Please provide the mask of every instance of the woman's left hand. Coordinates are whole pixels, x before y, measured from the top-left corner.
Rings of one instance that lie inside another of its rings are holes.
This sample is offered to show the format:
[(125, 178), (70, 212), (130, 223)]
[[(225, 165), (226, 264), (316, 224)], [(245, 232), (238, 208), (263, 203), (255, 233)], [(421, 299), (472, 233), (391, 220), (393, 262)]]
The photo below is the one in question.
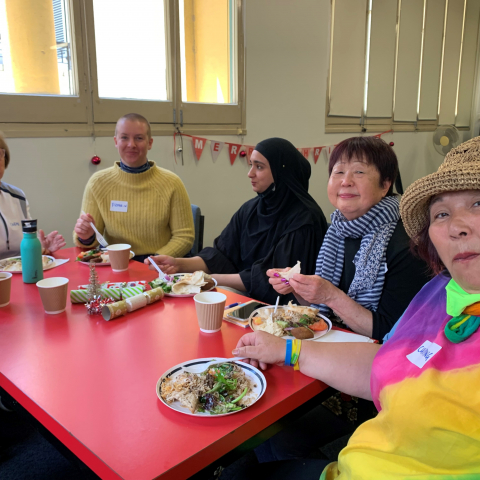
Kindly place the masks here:
[(295, 292), (308, 302), (314, 304), (329, 304), (333, 297), (339, 290), (330, 282), (316, 275), (310, 275), (294, 274), (289, 282)]
[(62, 235), (59, 234), (58, 231), (53, 231), (45, 237), (44, 231), (40, 229), (38, 232), (38, 237), (41, 243), (43, 250), (52, 253), (64, 247), (66, 243)]
[(286, 343), (283, 339), (262, 331), (254, 331), (256, 332), (246, 334), (241, 337), (232, 353), (236, 356), (245, 358), (245, 361), (258, 369), (258, 365), (263, 370), (267, 369), (267, 364), (272, 364), (283, 365), (286, 351)]

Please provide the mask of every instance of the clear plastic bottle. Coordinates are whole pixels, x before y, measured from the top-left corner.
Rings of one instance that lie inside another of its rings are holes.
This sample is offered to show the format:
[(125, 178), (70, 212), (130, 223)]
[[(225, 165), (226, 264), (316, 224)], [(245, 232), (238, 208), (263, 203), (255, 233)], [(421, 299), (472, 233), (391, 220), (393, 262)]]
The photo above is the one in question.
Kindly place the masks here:
[(21, 242), (20, 247), (22, 266), (22, 275), (24, 283), (35, 283), (43, 278), (42, 246), (37, 236), (37, 220), (22, 220), (22, 224), (23, 238)]

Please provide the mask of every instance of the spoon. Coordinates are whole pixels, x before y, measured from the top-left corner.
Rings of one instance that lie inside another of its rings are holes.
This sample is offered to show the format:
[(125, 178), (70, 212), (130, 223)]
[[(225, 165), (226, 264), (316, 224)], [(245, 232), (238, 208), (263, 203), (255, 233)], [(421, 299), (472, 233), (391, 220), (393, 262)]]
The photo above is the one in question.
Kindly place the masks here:
[(212, 365), (242, 360), (246, 357), (233, 357), (226, 359), (221, 358), (219, 359), (214, 359), (206, 364), (204, 363), (187, 367), (183, 366), (182, 369), (184, 372), (191, 373), (201, 373), (207, 370)]

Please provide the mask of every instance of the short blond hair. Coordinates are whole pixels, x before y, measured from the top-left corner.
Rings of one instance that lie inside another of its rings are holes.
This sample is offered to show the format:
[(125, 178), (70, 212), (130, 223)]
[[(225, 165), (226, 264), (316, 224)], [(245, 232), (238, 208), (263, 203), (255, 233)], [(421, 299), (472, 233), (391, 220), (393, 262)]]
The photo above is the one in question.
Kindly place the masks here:
[(10, 158), (10, 154), (8, 146), (6, 142), (4, 134), (0, 130), (0, 149), (4, 149), (5, 151), (5, 169), (9, 164)]
[[(146, 125), (147, 129), (147, 134), (149, 140), (151, 137), (151, 127), (149, 121), (143, 116), (139, 114), (135, 113), (129, 113), (119, 118), (116, 125), (122, 120), (127, 120), (132, 122), (137, 121)], [(115, 137), (117, 134), (117, 125), (115, 128)]]

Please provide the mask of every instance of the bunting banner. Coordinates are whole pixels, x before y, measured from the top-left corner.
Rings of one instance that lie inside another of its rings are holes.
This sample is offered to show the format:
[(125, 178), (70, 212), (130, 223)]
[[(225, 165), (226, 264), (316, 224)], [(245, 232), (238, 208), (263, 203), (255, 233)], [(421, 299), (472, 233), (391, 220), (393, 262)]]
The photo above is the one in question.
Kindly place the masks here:
[(314, 163), (316, 164), (321, 153), (323, 148), (326, 148), (322, 146), (319, 147), (314, 147), (313, 149), (313, 153)]
[[(191, 138), (193, 150), (195, 158), (199, 161), (208, 140), (210, 143), (210, 149), (213, 162), (216, 161), (226, 143), (228, 146), (228, 152), (231, 165), (233, 165), (240, 152), (242, 157), (246, 157), (249, 162), (252, 153), (256, 147), (249, 145), (244, 145), (218, 141), (176, 132), (174, 134), (174, 148), (176, 153), (176, 136), (179, 135)], [(328, 164), (330, 159), (330, 155), (337, 144), (312, 147), (301, 147), (296, 149), (308, 160), (311, 152), (313, 153), (313, 160), (316, 165), (322, 152), (325, 152), (325, 156)], [(389, 130), (372, 136), (380, 139), (383, 135), (393, 132)], [(392, 147), (394, 142), (389, 142)]]
[(246, 146), (246, 152), (247, 160), (250, 161), (250, 157), (253, 152), (255, 148), (254, 146)]
[(192, 135), (192, 142), (195, 158), (196, 156), (197, 161), (199, 161), (206, 143), (207, 139), (198, 137), (193, 137)]
[(213, 162), (215, 162), (218, 156), (223, 148), (225, 144), (224, 142), (215, 141), (211, 141), (211, 153)]
[(235, 161), (242, 146), (241, 144), (234, 144), (228, 143), (228, 148), (230, 160), (231, 165), (233, 165)]

